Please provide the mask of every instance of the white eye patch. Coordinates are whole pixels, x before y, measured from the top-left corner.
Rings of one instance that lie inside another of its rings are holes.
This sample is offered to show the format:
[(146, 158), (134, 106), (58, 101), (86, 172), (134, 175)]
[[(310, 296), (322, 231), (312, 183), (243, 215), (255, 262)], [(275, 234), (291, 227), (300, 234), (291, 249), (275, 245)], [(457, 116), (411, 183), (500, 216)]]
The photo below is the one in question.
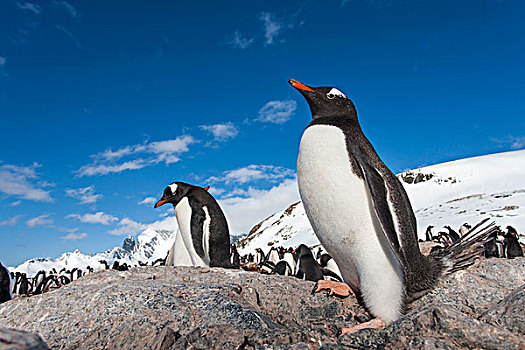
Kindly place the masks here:
[(332, 98), (338, 97), (347, 98), (342, 92), (335, 88), (333, 88), (328, 92), (327, 97), (330, 99), (334, 99)]
[(173, 183), (174, 184), (171, 184), (168, 186), (170, 189), (173, 195), (174, 194), (175, 194), (177, 188), (177, 184)]

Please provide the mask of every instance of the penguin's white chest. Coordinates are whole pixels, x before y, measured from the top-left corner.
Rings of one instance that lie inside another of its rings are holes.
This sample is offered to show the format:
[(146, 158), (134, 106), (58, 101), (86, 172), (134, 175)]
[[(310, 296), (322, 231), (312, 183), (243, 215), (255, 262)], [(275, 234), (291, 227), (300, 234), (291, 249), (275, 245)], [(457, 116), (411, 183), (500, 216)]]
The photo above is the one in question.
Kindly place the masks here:
[(338, 127), (327, 125), (317, 125), (306, 128), (301, 140), (297, 168), (299, 191), (308, 217), (313, 228), (321, 243), (336, 262), (345, 281), (351, 285), (360, 289), (366, 304), (374, 314), (389, 323), (398, 318), (401, 312), (404, 292), (402, 271), (382, 231), (364, 180), (356, 175), (353, 171), (346, 145), (345, 135)]
[[(191, 265), (196, 266), (209, 266), (209, 259), (208, 257), (207, 262), (200, 257), (197, 253), (194, 247), (193, 243), (193, 239), (191, 229), (191, 224), (192, 210), (187, 197), (185, 197), (175, 206), (175, 212), (180, 231), (181, 236), (183, 242), (191, 261)], [(209, 233), (203, 231), (203, 237), (209, 238)], [(207, 254), (207, 249), (205, 251)]]

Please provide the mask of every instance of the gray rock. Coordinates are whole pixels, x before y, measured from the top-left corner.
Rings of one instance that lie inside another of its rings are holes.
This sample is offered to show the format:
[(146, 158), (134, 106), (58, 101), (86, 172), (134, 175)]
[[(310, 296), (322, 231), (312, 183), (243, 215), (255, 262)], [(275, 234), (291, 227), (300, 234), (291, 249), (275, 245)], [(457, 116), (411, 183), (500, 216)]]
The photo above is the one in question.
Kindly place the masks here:
[(342, 299), (328, 296), (328, 292), (311, 294), (314, 283), (284, 276), (271, 276), (237, 270), (214, 268), (166, 267), (142, 267), (123, 272), (108, 270), (91, 274), (57, 290), (41, 295), (13, 300), (0, 305), (0, 327), (17, 328), (39, 333), (52, 348), (63, 349), (183, 349), (274, 349), (399, 348), (418, 349), (495, 348), (504, 349), (525, 348), (523, 340), (523, 322), (520, 317), (523, 313), (525, 273), (525, 258), (511, 260), (495, 259), (480, 261), (465, 271), (459, 272), (439, 283), (436, 289), (410, 305), (406, 315), (384, 330), (366, 330), (336, 339), (335, 335), (341, 327), (354, 325), (371, 318), (353, 297)]
[(0, 328), (0, 350), (48, 350), (48, 347), (42, 340), (38, 335), (28, 332), (18, 330), (10, 329), (6, 329)]

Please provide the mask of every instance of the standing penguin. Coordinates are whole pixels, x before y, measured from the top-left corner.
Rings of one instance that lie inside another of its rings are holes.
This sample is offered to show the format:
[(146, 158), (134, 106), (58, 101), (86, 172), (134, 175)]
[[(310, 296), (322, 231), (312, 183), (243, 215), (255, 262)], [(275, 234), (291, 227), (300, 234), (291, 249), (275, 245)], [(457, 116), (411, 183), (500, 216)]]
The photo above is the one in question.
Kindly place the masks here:
[(426, 230), (425, 235), (425, 240), (428, 242), (432, 241), (433, 237), (432, 228), (434, 227), (433, 225), (429, 225)]
[(516, 231), (510, 226), (507, 226), (507, 231), (504, 235), (504, 239), (503, 244), (505, 255), (508, 259), (512, 259), (518, 257), (523, 257), (524, 255), (523, 251), (517, 237), (517, 233), (515, 234)]
[(483, 249), (481, 241), (490, 229), (472, 232), (456, 243), (432, 255), (424, 256), (419, 250), (416, 220), (408, 197), (400, 181), (381, 160), (361, 130), (354, 105), (341, 91), (332, 87), (310, 87), (291, 79), (290, 84), (301, 93), (309, 105), (313, 118), (301, 137), (297, 166), (299, 192), (312, 228), (323, 246), (337, 263), (346, 284), (324, 281), (320, 281), (316, 290), (329, 289), (338, 295), (348, 295), (352, 292), (360, 293), (366, 306), (376, 318), (350, 329), (343, 329), (344, 334), (364, 328), (382, 328), (396, 320), (403, 314), (407, 301), (420, 296), (435, 286), (440, 277), (472, 264), (472, 257)]
[(9, 272), (6, 267), (4, 267), (0, 262), (0, 304), (9, 300), (13, 299), (12, 292), (13, 287), (12, 284), (11, 280), (11, 276)]
[(153, 206), (156, 208), (166, 203), (170, 203), (174, 206), (178, 224), (183, 243), (193, 266), (227, 267), (231, 267), (230, 260), (230, 238), (227, 221), (219, 205), (216, 201), (206, 189), (181, 182), (174, 182), (165, 189), (162, 198)]
[(473, 227), (467, 223), (465, 223), (459, 228), (459, 232), (461, 236), (463, 236)]
[(443, 227), (449, 231), (449, 236), (452, 240), (452, 242), (455, 242), (460, 239), (460, 235), (453, 229), (449, 226), (448, 225)]

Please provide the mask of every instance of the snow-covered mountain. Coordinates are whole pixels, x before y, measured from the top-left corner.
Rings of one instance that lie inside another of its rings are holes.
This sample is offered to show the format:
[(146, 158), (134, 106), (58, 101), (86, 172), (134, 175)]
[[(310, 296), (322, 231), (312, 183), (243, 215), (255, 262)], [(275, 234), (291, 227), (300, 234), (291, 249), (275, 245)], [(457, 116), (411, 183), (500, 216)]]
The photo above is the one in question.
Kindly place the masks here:
[[(417, 217), (419, 238), (423, 238), (427, 225), (435, 225), (435, 232), (441, 230), (443, 225), (449, 225), (457, 229), (465, 222), (474, 224), (489, 216), (503, 227), (511, 225), (523, 233), (525, 229), (525, 150), (522, 150), (454, 161), (407, 171), (398, 175), (408, 194)], [(31, 276), (42, 269), (81, 268), (98, 266), (98, 260), (106, 260), (110, 265), (116, 260), (130, 264), (136, 264), (140, 261), (151, 262), (166, 256), (173, 243), (177, 225), (175, 217), (170, 217), (152, 224), (135, 239), (131, 236), (125, 239), (122, 247), (116, 247), (107, 251), (90, 255), (86, 255), (78, 251), (64, 253), (58, 259), (38, 258), (29, 260), (10, 270), (24, 272)], [(259, 223), (245, 236), (239, 239), (237, 244), (241, 254), (252, 252), (259, 246), (266, 251), (272, 246), (296, 246), (302, 243), (312, 246), (319, 243), (310, 225), (301, 202), (296, 202), (283, 211), (274, 214)]]
[[(436, 234), (445, 224), (457, 229), (465, 222), (475, 224), (488, 216), (504, 228), (509, 224), (522, 233), (525, 229), (525, 150), (517, 151), (463, 159), (403, 172), (397, 176), (402, 182), (408, 194), (417, 218), (419, 237), (423, 239), (427, 225), (433, 225)], [(266, 251), (272, 246), (282, 245), (286, 247), (295, 246), (302, 243), (312, 246), (319, 243), (310, 226), (301, 202), (296, 202), (285, 210), (274, 214), (259, 223), (238, 243), (241, 255), (252, 251), (258, 247)]]
[(139, 261), (146, 262), (151, 262), (161, 258), (165, 258), (175, 239), (177, 224), (175, 217), (170, 217), (152, 224), (135, 239), (129, 235), (124, 241), (122, 247), (116, 247), (107, 251), (94, 254), (84, 254), (77, 250), (73, 252), (66, 252), (56, 259), (48, 258), (37, 258), (28, 260), (15, 268), (9, 268), (10, 271), (26, 273), (29, 276), (34, 276), (38, 271), (43, 270), (50, 271), (53, 267), (58, 271), (63, 268), (71, 269), (76, 267), (84, 269), (88, 266), (95, 268), (99, 266), (99, 261), (104, 260), (111, 266), (115, 260), (119, 260), (119, 262), (133, 265), (137, 265)]

